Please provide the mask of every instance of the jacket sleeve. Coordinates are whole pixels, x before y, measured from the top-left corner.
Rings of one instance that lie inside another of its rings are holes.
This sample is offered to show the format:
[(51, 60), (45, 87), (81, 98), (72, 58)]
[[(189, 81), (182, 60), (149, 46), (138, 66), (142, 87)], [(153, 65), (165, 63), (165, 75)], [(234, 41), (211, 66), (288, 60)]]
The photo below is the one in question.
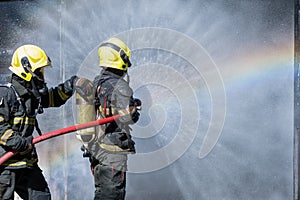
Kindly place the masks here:
[(59, 84), (57, 87), (51, 88), (48, 89), (48, 93), (46, 95), (42, 96), (42, 104), (44, 108), (53, 107), (59, 107), (64, 104), (65, 104), (68, 99), (72, 96), (73, 92), (73, 86), (70, 79), (69, 79), (63, 83)]
[(129, 86), (127, 82), (120, 81), (117, 85), (117, 86), (112, 96), (112, 102), (114, 102), (116, 108), (118, 113), (120, 116), (119, 121), (122, 123), (130, 124), (134, 124), (137, 120), (132, 118), (134, 117), (131, 115), (133, 114), (130, 105), (132, 104), (133, 98), (133, 92), (131, 88)]
[(13, 131), (11, 126), (9, 122), (11, 119), (10, 120), (11, 106), (12, 106), (10, 102), (11, 102), (10, 95), (13, 95), (12, 94), (8, 92), (5, 96), (1, 95), (0, 98), (0, 144), (4, 149), (8, 150), (12, 150), (20, 152), (26, 150), (29, 146), (28, 142), (27, 142), (25, 137), (23, 137), (19, 134), (17, 132)]

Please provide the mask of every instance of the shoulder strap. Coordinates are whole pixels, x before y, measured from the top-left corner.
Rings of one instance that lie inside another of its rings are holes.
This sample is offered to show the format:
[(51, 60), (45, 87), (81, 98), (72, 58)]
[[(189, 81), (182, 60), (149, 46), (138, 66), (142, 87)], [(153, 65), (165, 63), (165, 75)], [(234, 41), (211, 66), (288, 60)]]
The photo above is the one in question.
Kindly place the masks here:
[(0, 82), (0, 87), (5, 87), (9, 89), (13, 92), (14, 95), (12, 97), (12, 112), (16, 112), (18, 108), (19, 105), (22, 104), (21, 101), (21, 99), (19, 95), (16, 90), (11, 83), (7, 82)]
[(20, 99), (20, 98), (17, 92), (11, 83), (7, 82), (0, 82), (0, 87), (4, 87), (11, 88), (16, 96), (16, 97)]
[(95, 108), (97, 112), (97, 116), (105, 117), (110, 116), (112, 115), (111, 104), (111, 96), (114, 89), (115, 84), (115, 80), (113, 77), (109, 76), (106, 76), (102, 77), (96, 81), (95, 82), (96, 93), (95, 94), (95, 102), (98, 102), (95, 104)]
[[(12, 111), (10, 112), (14, 113), (17, 112), (19, 105), (23, 105), (20, 97), (16, 90), (12, 84), (8, 82), (0, 82), (0, 87), (5, 87), (11, 90), (12, 91), (13, 91), (12, 102)], [(38, 121), (36, 119), (35, 126), (35, 127), (39, 135), (42, 135), (42, 133), (38, 125)], [(25, 108), (24, 111), (26, 112)]]
[[(94, 81), (95, 95), (95, 100), (96, 104), (95, 104), (98, 108), (101, 104), (102, 99), (99, 99), (99, 96), (102, 96), (101, 92), (103, 92), (100, 90), (107, 85), (105, 84), (108, 80), (112, 78), (113, 77), (107, 76), (103, 77), (101, 77), (97, 79)], [(112, 85), (111, 83), (110, 85)], [(103, 86), (104, 84), (105, 86)]]

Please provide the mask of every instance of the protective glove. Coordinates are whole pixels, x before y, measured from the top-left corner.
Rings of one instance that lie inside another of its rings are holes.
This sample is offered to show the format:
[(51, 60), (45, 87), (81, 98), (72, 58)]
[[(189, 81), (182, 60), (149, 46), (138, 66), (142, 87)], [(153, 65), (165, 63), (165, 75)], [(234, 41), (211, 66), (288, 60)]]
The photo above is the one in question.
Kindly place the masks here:
[(135, 123), (139, 120), (140, 114), (137, 109), (135, 111), (131, 113), (131, 118), (134, 123)]
[(142, 103), (140, 99), (136, 98), (131, 98), (129, 105), (131, 113), (132, 112), (134, 112), (136, 110), (141, 110), (142, 108)]
[(73, 92), (73, 87), (75, 82), (76, 84), (76, 82), (79, 78), (75, 75), (73, 76), (69, 79), (64, 82), (63, 84), (64, 92), (67, 94), (72, 94)]
[(33, 140), (33, 136), (28, 136), (28, 138), (27, 136), (25, 140), (26, 142), (27, 149), (21, 152), (20, 151), (20, 155), (24, 155), (32, 151), (33, 147), (32, 140)]
[(134, 106), (136, 109), (137, 110), (141, 110), (142, 108), (142, 103), (140, 99), (136, 98), (134, 98)]
[(130, 108), (131, 118), (133, 122), (134, 123), (135, 123), (139, 120), (140, 114), (138, 111), (142, 109), (142, 103), (140, 99), (134, 98), (130, 104), (131, 110)]
[(79, 78), (78, 76), (74, 75), (69, 79), (71, 86), (72, 84), (72, 88), (73, 87), (75, 83), (76, 83)]

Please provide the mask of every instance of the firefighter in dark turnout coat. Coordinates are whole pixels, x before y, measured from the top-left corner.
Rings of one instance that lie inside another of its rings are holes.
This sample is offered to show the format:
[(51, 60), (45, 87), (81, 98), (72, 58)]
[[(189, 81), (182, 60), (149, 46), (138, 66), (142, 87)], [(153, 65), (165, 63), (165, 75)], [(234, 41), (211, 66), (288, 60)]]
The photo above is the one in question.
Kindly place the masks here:
[(99, 76), (95, 77), (93, 84), (96, 100), (96, 115), (98, 119), (108, 117), (119, 113), (121, 117), (117, 120), (107, 124), (103, 125), (96, 131), (96, 135), (92, 136), (82, 135), (81, 139), (85, 144), (90, 158), (92, 171), (94, 175), (95, 191), (94, 199), (116, 200), (121, 200), (125, 199), (126, 174), (127, 166), (127, 155), (135, 152), (134, 142), (131, 137), (130, 132), (130, 124), (135, 124), (138, 120), (140, 115), (138, 111), (141, 105), (140, 100), (133, 98), (133, 91), (129, 85), (129, 81), (124, 79), (128, 68), (131, 64), (129, 59), (130, 57), (130, 50), (119, 38), (112, 38), (99, 46), (98, 52), (100, 59), (100, 65), (103, 69)]
[(35, 147), (31, 144), (33, 137), (32, 135), (35, 129), (40, 133), (36, 116), (38, 114), (43, 113), (43, 108), (54, 107), (58, 107), (62, 105), (72, 96), (73, 90), (73, 82), (78, 78), (75, 76), (54, 88), (47, 88), (44, 78), (44, 67), (51, 65), (51, 61), (42, 49), (33, 45), (25, 45), (20, 47), (14, 52), (11, 65), (9, 68), (13, 73), (11, 77), (11, 82), (7, 84), (3, 84), (0, 88), (0, 156), (11, 150), (19, 152), (18, 154), (0, 166), (0, 199), (14, 199), (14, 191), (23, 199), (47, 200), (52, 198), (46, 181), (37, 163), (38, 159)]

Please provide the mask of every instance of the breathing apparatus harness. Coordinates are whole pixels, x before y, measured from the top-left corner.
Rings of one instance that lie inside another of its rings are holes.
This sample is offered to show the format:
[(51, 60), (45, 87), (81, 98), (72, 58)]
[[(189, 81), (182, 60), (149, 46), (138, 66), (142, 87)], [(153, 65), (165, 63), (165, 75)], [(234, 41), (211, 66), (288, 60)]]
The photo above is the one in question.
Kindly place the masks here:
[[(103, 135), (99, 135), (98, 139), (100, 147), (112, 153), (135, 153), (134, 142), (131, 138), (130, 131), (131, 129), (128, 123), (121, 123), (115, 124), (118, 122), (114, 122), (109, 124), (105, 124), (105, 130)], [(121, 112), (125, 115), (130, 114), (125, 111), (118, 111), (111, 105), (114, 102), (110, 102), (111, 96), (115, 88), (116, 82), (114, 82), (119, 80), (109, 80), (111, 79), (115, 79), (111, 76), (103, 76), (103, 72), (102, 72), (99, 79), (94, 82), (98, 86), (95, 97), (97, 99), (98, 97), (98, 105), (96, 103), (97, 115), (103, 118), (111, 116)], [(137, 106), (135, 107), (136, 111), (140, 109), (140, 105), (133, 103), (141, 100), (136, 99), (130, 99), (129, 107)], [(123, 76), (119, 77), (117, 74), (118, 79)], [(118, 130), (116, 130), (116, 125), (117, 127)]]

